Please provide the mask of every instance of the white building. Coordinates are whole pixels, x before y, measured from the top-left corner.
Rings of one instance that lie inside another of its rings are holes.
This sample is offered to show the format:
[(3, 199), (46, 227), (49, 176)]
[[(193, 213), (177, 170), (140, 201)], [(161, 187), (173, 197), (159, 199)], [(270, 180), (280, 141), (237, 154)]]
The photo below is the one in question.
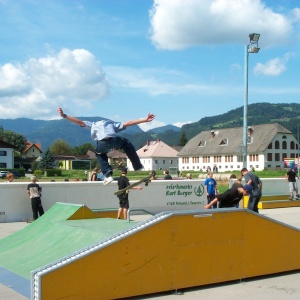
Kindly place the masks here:
[[(186, 170), (193, 171), (206, 170), (209, 166), (212, 171), (214, 167), (217, 167), (219, 172), (239, 170), (243, 167), (242, 157), (243, 127), (237, 128), (230, 128), (211, 131), (204, 131), (192, 138), (178, 154), (179, 158), (179, 170)], [(280, 168), (284, 168), (284, 159), (289, 158), (299, 158), (299, 145), (294, 135), (289, 130), (276, 123), (274, 124), (266, 124), (253, 126), (248, 129), (247, 160), (247, 168), (253, 167), (258, 170)]]
[[(160, 140), (155, 141), (148, 141), (146, 145), (138, 150), (137, 153), (144, 167), (144, 170), (158, 170), (163, 169), (178, 168), (178, 151), (177, 151)], [(128, 170), (133, 170), (133, 168), (130, 160), (127, 158), (127, 164)]]
[(14, 167), (14, 146), (2, 140), (1, 136), (0, 139), (0, 169), (13, 169)]

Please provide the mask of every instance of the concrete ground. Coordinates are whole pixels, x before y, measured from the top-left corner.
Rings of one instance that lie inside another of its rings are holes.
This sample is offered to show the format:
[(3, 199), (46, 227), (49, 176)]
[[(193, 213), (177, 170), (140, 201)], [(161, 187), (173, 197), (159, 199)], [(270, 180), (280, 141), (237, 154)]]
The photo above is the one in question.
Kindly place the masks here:
[[(169, 292), (139, 297), (133, 297), (130, 299), (146, 299), (173, 300), (177, 299), (188, 300), (200, 299), (211, 300), (233, 300), (231, 298), (248, 300), (252, 299), (259, 300), (283, 300), (281, 299), (293, 300), (300, 299), (300, 269), (299, 271), (291, 272), (256, 278), (246, 279), (245, 280), (199, 287), (187, 289), (173, 293)], [(294, 207), (290, 208), (281, 208), (260, 210), (261, 214), (276, 220), (298, 228), (300, 231), (300, 207)], [(10, 235), (28, 225), (26, 222), (18, 222), (14, 223), (0, 223), (0, 239)], [(0, 284), (0, 299), (9, 300), (27, 300), (29, 299), (19, 294), (10, 288)], [(133, 219), (141, 219), (141, 216), (132, 216)], [(296, 251), (300, 253), (300, 249), (291, 249), (291, 251)]]

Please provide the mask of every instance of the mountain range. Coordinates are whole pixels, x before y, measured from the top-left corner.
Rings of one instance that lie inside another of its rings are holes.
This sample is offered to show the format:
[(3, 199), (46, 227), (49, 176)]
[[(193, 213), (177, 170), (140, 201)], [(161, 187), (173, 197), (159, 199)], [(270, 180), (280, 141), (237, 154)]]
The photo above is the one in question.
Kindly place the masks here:
[[(185, 134), (187, 141), (202, 131), (222, 128), (243, 127), (243, 106), (222, 114), (203, 118), (196, 122), (183, 125), (181, 128), (171, 125), (155, 128), (145, 132), (138, 126), (131, 126), (119, 134), (132, 141), (137, 150), (146, 144), (146, 141), (159, 139), (171, 146), (175, 146), (179, 145), (181, 137)], [(36, 120), (24, 118), (16, 119), (0, 119), (0, 125), (5, 131), (10, 130), (23, 135), (32, 143), (40, 143), (44, 152), (52, 143), (59, 139), (65, 140), (71, 147), (78, 146), (88, 142), (92, 142), (89, 129), (81, 128), (75, 124), (63, 119), (57, 120)], [(300, 104), (296, 103), (282, 104), (256, 103), (248, 105), (248, 126), (252, 125), (276, 123), (280, 124), (292, 132), (297, 138), (300, 124)], [(77, 117), (80, 119), (90, 121), (96, 121), (100, 118), (94, 117)]]

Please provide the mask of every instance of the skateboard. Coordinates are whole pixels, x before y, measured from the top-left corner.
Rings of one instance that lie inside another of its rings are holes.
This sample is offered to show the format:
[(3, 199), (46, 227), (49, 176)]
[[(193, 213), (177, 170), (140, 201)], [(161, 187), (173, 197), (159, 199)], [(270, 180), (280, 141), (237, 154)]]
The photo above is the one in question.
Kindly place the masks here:
[(136, 186), (140, 185), (141, 183), (145, 183), (145, 186), (149, 186), (147, 185), (151, 182), (150, 177), (151, 176), (144, 178), (130, 185), (125, 188), (122, 189), (115, 192), (114, 195), (118, 196), (124, 193), (124, 192), (129, 193), (129, 190)]

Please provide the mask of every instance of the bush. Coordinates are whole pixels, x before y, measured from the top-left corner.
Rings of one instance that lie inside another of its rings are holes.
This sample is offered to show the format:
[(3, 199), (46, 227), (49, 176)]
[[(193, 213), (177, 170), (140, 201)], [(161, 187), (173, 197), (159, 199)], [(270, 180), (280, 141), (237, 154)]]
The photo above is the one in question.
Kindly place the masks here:
[(60, 169), (48, 169), (46, 170), (47, 176), (48, 177), (61, 176), (62, 174), (62, 170)]
[(33, 176), (34, 175), (39, 178), (41, 178), (43, 174), (43, 171), (41, 170), (36, 170), (33, 172)]

